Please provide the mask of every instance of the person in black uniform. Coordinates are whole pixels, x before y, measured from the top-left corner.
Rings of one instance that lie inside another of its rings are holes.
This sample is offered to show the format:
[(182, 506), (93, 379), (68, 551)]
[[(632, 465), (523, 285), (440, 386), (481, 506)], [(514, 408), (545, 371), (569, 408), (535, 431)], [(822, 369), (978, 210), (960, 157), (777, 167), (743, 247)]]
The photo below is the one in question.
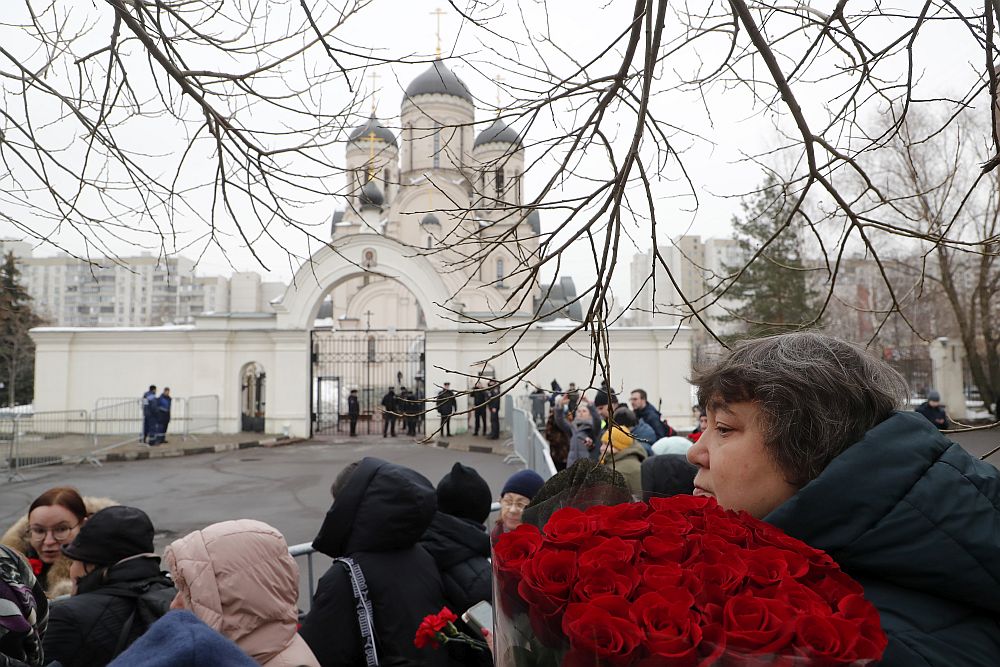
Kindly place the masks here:
[(443, 383), (443, 389), (437, 394), (437, 410), (441, 417), (441, 429), (442, 435), (451, 436), (450, 425), (451, 416), (457, 409), (457, 404), (455, 392), (450, 389), (450, 383)]
[(351, 389), (348, 399), (348, 413), (350, 428), (350, 436), (354, 437), (357, 435), (356, 430), (358, 420), (360, 413), (360, 408), (357, 389)]

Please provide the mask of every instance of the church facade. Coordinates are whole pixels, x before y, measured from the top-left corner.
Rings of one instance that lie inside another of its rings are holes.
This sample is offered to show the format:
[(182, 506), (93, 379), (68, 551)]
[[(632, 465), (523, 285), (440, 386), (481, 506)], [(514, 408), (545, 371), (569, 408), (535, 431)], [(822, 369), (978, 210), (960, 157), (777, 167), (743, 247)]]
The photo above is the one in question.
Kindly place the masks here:
[[(302, 265), (284, 294), (258, 312), (232, 312), (198, 316), (192, 326), (132, 328), (38, 328), (31, 333), (36, 343), (35, 411), (90, 410), (97, 398), (137, 395), (148, 385), (170, 386), (175, 396), (218, 396), (221, 431), (235, 432), (249, 427), (301, 437), (341, 427), (349, 391), (357, 390), (369, 425), (380, 418), (379, 398), (388, 388), (405, 386), (417, 396), (433, 396), (446, 381), (462, 393), (482, 378), (508, 378), (529, 370), (510, 390), (516, 395), (527, 393), (526, 381), (548, 388), (552, 379), (587, 387), (594, 369), (589, 331), (573, 332), (580, 305), (564, 303), (573, 290), (564, 278), (553, 291), (524, 276), (538, 252), (542, 228), (539, 213), (526, 206), (524, 146), (519, 135), (499, 118), (476, 124), (474, 100), (466, 85), (439, 59), (408, 85), (399, 114), (399, 137), (373, 117), (348, 135), (345, 177), (331, 225), (330, 242)], [(686, 421), (690, 416), (690, 331), (675, 327), (612, 327), (607, 331), (611, 342), (612, 385), (625, 392), (640, 386), (659, 402), (664, 415)], [(436, 412), (427, 414), (428, 433), (436, 427)], [(459, 397), (459, 410), (469, 406), (465, 397)]]

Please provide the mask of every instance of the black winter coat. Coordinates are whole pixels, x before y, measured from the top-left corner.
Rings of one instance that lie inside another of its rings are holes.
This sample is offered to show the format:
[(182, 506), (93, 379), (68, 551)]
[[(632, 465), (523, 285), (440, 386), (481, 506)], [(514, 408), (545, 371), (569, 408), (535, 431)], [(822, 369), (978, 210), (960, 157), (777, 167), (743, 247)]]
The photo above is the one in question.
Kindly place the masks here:
[(492, 573), (489, 558), (491, 550), (490, 538), (484, 526), (473, 521), (446, 514), (439, 511), (419, 543), (434, 559), (441, 574), (445, 595), (450, 609), (459, 615), (480, 601), (492, 602)]
[[(384, 667), (448, 664), (447, 653), (430, 647), (420, 650), (413, 646), (415, 632), (425, 615), (438, 613), (445, 603), (441, 580), (434, 559), (417, 543), (431, 523), (437, 508), (436, 490), (426, 478), (411, 469), (368, 456), (363, 460), (329, 510), (313, 545), (316, 550), (331, 557), (351, 556), (363, 571), (373, 612), (379, 662)], [(344, 566), (334, 563), (319, 581), (311, 609), (299, 631), (323, 667), (364, 665), (360, 632), (350, 578)]]
[(924, 417), (914, 413), (896, 413), (839, 456), (815, 479), (764, 519), (791, 535), (829, 553), (845, 571), (864, 585), (865, 595), (878, 609), (889, 643), (881, 667), (994, 667), (1000, 664), (1000, 474), (992, 465), (977, 460), (936, 430)]
[[(65, 667), (104, 667), (115, 657), (115, 651), (127, 620), (137, 608), (137, 600), (126, 595), (131, 591), (173, 589), (172, 583), (160, 572), (158, 559), (140, 558), (112, 567), (103, 578), (100, 572), (93, 573), (93, 579), (84, 576), (80, 581), (81, 592), (71, 597), (54, 601), (50, 604), (48, 626), (43, 639), (45, 661), (58, 661)], [(146, 630), (137, 613), (121, 651), (133, 642)]]

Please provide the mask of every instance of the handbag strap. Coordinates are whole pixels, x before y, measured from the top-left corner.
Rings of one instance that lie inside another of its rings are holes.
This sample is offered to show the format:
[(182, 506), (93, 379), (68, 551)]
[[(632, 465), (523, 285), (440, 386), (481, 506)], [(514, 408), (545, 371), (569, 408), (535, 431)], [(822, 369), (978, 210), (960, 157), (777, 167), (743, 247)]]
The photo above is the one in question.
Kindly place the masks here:
[(350, 578), (354, 597), (356, 602), (356, 609), (367, 667), (378, 667), (379, 663), (376, 649), (374, 627), (374, 617), (371, 604), (368, 598), (368, 588), (361, 568), (353, 559), (346, 557), (332, 559), (342, 564), (346, 567)]

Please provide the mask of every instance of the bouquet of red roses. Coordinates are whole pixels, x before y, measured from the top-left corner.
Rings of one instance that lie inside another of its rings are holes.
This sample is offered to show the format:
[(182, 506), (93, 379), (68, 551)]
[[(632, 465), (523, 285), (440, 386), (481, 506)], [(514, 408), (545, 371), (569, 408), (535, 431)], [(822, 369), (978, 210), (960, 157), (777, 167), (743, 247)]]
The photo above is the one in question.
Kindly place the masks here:
[(642, 503), (558, 509), (541, 529), (525, 524), (499, 538), (494, 549), (495, 598), (498, 607), (495, 634), (498, 665), (651, 666), (864, 665), (880, 659), (887, 643), (876, 609), (863, 596), (862, 587), (843, 572), (829, 556), (742, 512), (725, 511), (712, 498), (678, 496)]

